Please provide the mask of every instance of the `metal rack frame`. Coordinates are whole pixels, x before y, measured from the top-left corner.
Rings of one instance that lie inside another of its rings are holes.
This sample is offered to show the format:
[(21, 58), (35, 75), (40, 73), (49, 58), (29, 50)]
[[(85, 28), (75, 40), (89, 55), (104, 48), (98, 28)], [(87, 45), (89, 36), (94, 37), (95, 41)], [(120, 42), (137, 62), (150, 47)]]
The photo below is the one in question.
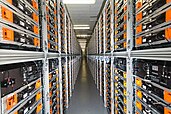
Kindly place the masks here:
[[(70, 63), (75, 69), (72, 68), (72, 78), (74, 78), (72, 87), (71, 94), (74, 87), (78, 72), (78, 68), (76, 68), (80, 66), (80, 56), (81, 48), (78, 43), (76, 39), (76, 37), (74, 31), (72, 27), (72, 24), (69, 16), (69, 25), (70, 25), (69, 29), (69, 33), (71, 32), (69, 44), (69, 54), (62, 54), (60, 48), (61, 50), (61, 45), (62, 44), (58, 43), (59, 48), (59, 53), (52, 53), (48, 51), (47, 29), (47, 25), (46, 14), (47, 14), (46, 9), (46, 0), (40, 0), (39, 3), (40, 3), (41, 11), (42, 14), (40, 19), (43, 24), (41, 25), (42, 27), (42, 31), (41, 29), (42, 35), (42, 52), (30, 51), (13, 50), (5, 49), (0, 49), (0, 65), (12, 64), (17, 63), (27, 62), (41, 60), (43, 63), (43, 75), (42, 79), (43, 85), (42, 91), (43, 89), (43, 100), (42, 98), (43, 105), (43, 109), (41, 113), (50, 114), (50, 108), (49, 103), (50, 99), (49, 94), (49, 70), (49, 64), (48, 60), (58, 58), (59, 60), (59, 75), (60, 93), (62, 93), (62, 81), (61, 62), (61, 58), (63, 55), (67, 58), (68, 56), (72, 58)], [(60, 96), (60, 101), (61, 105), (60, 110), (61, 112), (59, 113), (63, 114), (63, 109), (62, 105), (63, 101), (62, 100), (62, 96)], [(60, 31), (60, 18), (57, 19), (58, 23), (58, 34)], [(61, 37), (59, 33), (58, 36), (58, 42), (61, 42)], [(60, 2), (62, 2), (62, 0), (57, 0), (57, 5), (59, 5)], [(0, 100), (1, 98), (1, 87), (0, 89)], [(1, 108), (0, 109), (0, 114), (2, 114), (2, 112)], [(58, 7), (57, 11), (59, 11), (59, 6), (56, 6)], [(66, 14), (69, 15), (69, 14), (66, 10)], [(1, 100), (0, 101), (0, 107), (1, 107)], [(58, 15), (59, 17), (59, 13), (57, 13)], [(69, 67), (68, 64), (67, 67)]]
[[(127, 7), (128, 8), (127, 17), (127, 49), (126, 51), (122, 51), (118, 52), (112, 51), (114, 52), (110, 54), (102, 53), (94, 53), (96, 48), (92, 39), (97, 36), (94, 36), (93, 36), (88, 45), (87, 50), (88, 50), (87, 55), (88, 53), (88, 58), (93, 59), (91, 60), (95, 59), (99, 60), (99, 58), (104, 57), (104, 58), (108, 56), (109, 59), (111, 57), (116, 58), (114, 57), (126, 58), (127, 60), (127, 113), (130, 114), (134, 114), (135, 110), (136, 110), (134, 106), (135, 105), (134, 86), (133, 66), (133, 59), (141, 59), (158, 60), (167, 61), (171, 61), (171, 47), (163, 48), (148, 49), (140, 50), (135, 50), (133, 49), (134, 45), (134, 31), (135, 33), (134, 26), (134, 5), (135, 1), (133, 0), (128, 0)], [(104, 14), (104, 10), (101, 12), (102, 16)], [(102, 17), (99, 17), (99, 21), (98, 21), (100, 24), (100, 18)], [(90, 65), (94, 63), (89, 63)], [(101, 95), (101, 90), (100, 92), (100, 97)], [(106, 38), (104, 37), (105, 38), (101, 40), (103, 40)], [(92, 74), (94, 75), (93, 71)], [(114, 84), (112, 87), (113, 88)], [(114, 91), (113, 89), (112, 91)], [(100, 29), (100, 26), (99, 27)]]

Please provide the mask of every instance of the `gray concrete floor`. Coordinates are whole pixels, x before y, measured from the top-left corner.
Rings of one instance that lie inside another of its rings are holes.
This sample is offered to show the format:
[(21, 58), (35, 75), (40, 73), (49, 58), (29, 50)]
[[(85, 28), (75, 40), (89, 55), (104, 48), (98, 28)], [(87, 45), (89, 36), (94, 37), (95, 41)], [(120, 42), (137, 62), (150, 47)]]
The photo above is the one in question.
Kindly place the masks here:
[(107, 110), (104, 108), (102, 99), (99, 95), (99, 93), (97, 89), (89, 69), (85, 58), (83, 58), (83, 59), (79, 74), (78, 73), (78, 78), (75, 87), (75, 91), (74, 89), (73, 95), (71, 99), (69, 108), (67, 109), (66, 114), (107, 114)]

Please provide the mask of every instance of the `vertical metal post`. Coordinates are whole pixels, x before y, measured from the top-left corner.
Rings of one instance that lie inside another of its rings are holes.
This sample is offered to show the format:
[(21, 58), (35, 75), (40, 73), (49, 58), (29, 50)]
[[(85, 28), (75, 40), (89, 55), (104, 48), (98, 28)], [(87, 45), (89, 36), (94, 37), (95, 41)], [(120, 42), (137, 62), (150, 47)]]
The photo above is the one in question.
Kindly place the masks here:
[(106, 58), (105, 56), (104, 63), (104, 67), (103, 65), (104, 69), (104, 106), (107, 107), (106, 102), (107, 104), (106, 97)]
[(97, 62), (96, 68), (97, 70), (96, 69), (97, 75), (97, 89), (99, 89), (99, 65), (98, 58), (96, 58), (96, 62)]
[(67, 98), (66, 106), (68, 109), (69, 101), (69, 93), (68, 95), (69, 91), (68, 86), (69, 88), (68, 83), (68, 79), (69, 81), (68, 76), (69, 78), (68, 73), (68, 57), (66, 55), (65, 59), (66, 61), (65, 62), (66, 72), (65, 70), (66, 74), (65, 73), (66, 77), (65, 75), (66, 79), (66, 96), (67, 94), (66, 98)]
[(60, 93), (60, 114), (63, 114), (63, 91), (62, 88), (63, 90), (62, 85), (62, 69), (61, 56), (59, 59), (59, 79)]
[(115, 26), (114, 19), (114, 0), (111, 0), (111, 11), (112, 9), (111, 18), (111, 30), (112, 28), (111, 37), (111, 53), (115, 52), (114, 51), (114, 32), (115, 34), (114, 27)]
[(106, 51), (106, 32), (105, 28), (106, 30), (105, 24), (106, 26), (106, 20), (105, 15), (106, 17), (105, 13), (105, 9), (106, 5), (105, 6), (102, 13), (103, 17), (103, 40), (102, 38), (103, 42), (103, 46), (104, 50), (103, 48), (104, 52), (103, 51), (104, 55)]
[(99, 21), (99, 27), (98, 25), (99, 31), (99, 54), (101, 54), (102, 49), (101, 48), (102, 44), (101, 46), (101, 26), (100, 25), (101, 25), (100, 21), (101, 17), (100, 15)]
[(75, 73), (74, 67), (74, 63), (75, 57), (72, 61), (72, 83), (73, 81), (72, 89), (74, 89), (75, 82), (74, 81), (74, 77), (75, 77), (74, 73)]
[(72, 70), (71, 72), (72, 68), (71, 63), (72, 59), (73, 58), (69, 57), (70, 58), (69, 63), (69, 70), (70, 68), (69, 72), (70, 76), (69, 74), (70, 82), (70, 94), (72, 97)]
[(61, 33), (61, 28), (60, 24), (61, 26), (60, 21), (60, 2), (62, 1), (58, 0), (57, 1), (57, 6), (58, 18), (57, 17), (58, 25), (58, 50), (60, 55), (61, 53), (61, 39), (62, 37), (60, 33)]
[(134, 108), (133, 102), (134, 104), (133, 99), (134, 99), (133, 96), (134, 95), (133, 92), (133, 72), (132, 74), (133, 69), (132, 64), (131, 53), (133, 46), (133, 23), (134, 19), (133, 14), (133, 0), (128, 0), (128, 9), (127, 16), (128, 14), (127, 19), (127, 50), (128, 54), (127, 63), (127, 114), (134, 114), (133, 109), (134, 109), (133, 106)]
[(101, 56), (100, 59), (100, 96), (102, 96), (102, 75), (103, 75), (101, 71), (102, 69), (102, 65)]
[(47, 16), (46, 7), (46, 1), (44, 0), (42, 0), (41, 4), (42, 14), (42, 38), (43, 48), (45, 59), (44, 57), (43, 64), (43, 100), (44, 106), (43, 104), (44, 109), (43, 107), (44, 114), (50, 114), (50, 109), (49, 102), (50, 104), (49, 88), (49, 64), (47, 56), (48, 52), (48, 48), (47, 33), (47, 25), (46, 14)]
[(115, 92), (114, 87), (114, 78), (115, 80), (114, 73), (114, 57), (112, 57), (111, 60), (111, 114), (114, 114), (114, 90)]
[[(64, 13), (65, 16), (64, 17), (65, 17), (65, 21), (64, 21), (64, 28), (65, 28), (64, 34), (65, 33), (64, 39), (65, 41), (64, 40), (65, 44), (64, 44), (64, 47), (65, 47), (65, 54), (67, 54), (67, 41), (66, 40), (67, 40), (67, 37), (66, 37), (67, 36), (67, 29), (66, 29), (67, 27), (66, 27), (67, 26), (67, 23), (66, 22), (67, 22), (68, 17), (67, 17), (67, 13), (66, 12)], [(65, 6), (64, 6), (64, 9), (65, 9)], [(66, 10), (65, 11), (66, 11)]]

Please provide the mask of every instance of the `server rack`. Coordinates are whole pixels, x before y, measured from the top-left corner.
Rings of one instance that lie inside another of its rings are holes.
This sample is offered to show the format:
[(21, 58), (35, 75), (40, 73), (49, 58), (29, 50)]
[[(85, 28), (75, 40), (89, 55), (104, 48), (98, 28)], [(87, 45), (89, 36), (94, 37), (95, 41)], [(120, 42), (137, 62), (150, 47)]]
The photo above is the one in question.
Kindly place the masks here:
[[(99, 36), (93, 36), (89, 43), (87, 48), (88, 52), (89, 64), (95, 64), (91, 61), (100, 61), (99, 64), (94, 66), (101, 71), (99, 79), (102, 85), (100, 89), (100, 95), (104, 97), (103, 79), (104, 79), (103, 75), (110, 73), (110, 71), (104, 72), (105, 57), (106, 58), (114, 57), (112, 63), (114, 70), (110, 70), (114, 73), (111, 76), (113, 84), (111, 84), (112, 91), (111, 95), (112, 105), (112, 111), (108, 113), (119, 113), (138, 114), (148, 113), (157, 114), (167, 114), (171, 112), (170, 108), (171, 108), (169, 99), (171, 98), (169, 95), (170, 91), (168, 82), (170, 81), (170, 74), (168, 74), (170, 68), (168, 64), (170, 63), (170, 42), (169, 38), (170, 22), (170, 1), (150, 0), (126, 0), (122, 1), (114, 0), (114, 20), (114, 44), (115, 49), (112, 54), (103, 53), (103, 45), (98, 45), (102, 47), (96, 47), (94, 43), (94, 39), (99, 37)], [(107, 21), (103, 18), (104, 14), (103, 10), (99, 16), (99, 20), (95, 26), (100, 26), (98, 31), (103, 31), (105, 25), (102, 24)], [(124, 64), (126, 68), (126, 70), (122, 70), (118, 68), (118, 61), (125, 60)], [(98, 42), (102, 44), (106, 37), (102, 37), (104, 32), (100, 32), (100, 38), (101, 38)], [(95, 53), (97, 48), (102, 49), (100, 54)], [(92, 73), (93, 75), (96, 73)], [(121, 88), (123, 91), (121, 92)]]
[[(64, 112), (63, 105), (62, 76), (63, 58), (61, 54), (61, 29), (62, 23), (60, 23), (60, 3), (64, 6), (62, 1), (58, 0), (12, 0), (8, 1), (4, 0), (0, 0), (0, 44), (1, 49), (0, 60), (0, 65), (1, 69), (0, 73), (1, 77), (0, 80), (1, 84), (0, 91), (0, 113), (2, 114), (7, 113), (12, 114), (10, 113), (18, 114), (16, 113), (39, 114), (45, 113), (54, 114), (61, 114)], [(65, 64), (66, 68), (69, 68), (67, 73), (68, 77), (75, 79), (72, 82), (72, 88), (70, 90), (70, 94), (74, 88), (75, 81), (77, 77), (79, 65), (80, 65), (80, 55), (81, 49), (77, 41), (73, 30), (72, 29), (72, 23), (73, 22), (69, 21), (69, 31), (66, 33), (70, 33), (67, 37), (66, 43), (68, 46), (68, 57), (66, 54), (67, 61)], [(63, 21), (66, 19), (62, 17)], [(66, 25), (63, 25), (65, 29)], [(67, 90), (69, 88), (64, 88)]]
[(39, 50), (40, 46), (39, 24), (39, 15), (38, 2), (34, 0), (35, 1), (30, 2), (25, 0), (23, 1), (19, 0), (15, 1), (11, 0), (11, 1), (2, 0), (0, 5), (1, 13), (0, 11), (1, 18), (0, 16), (1, 23), (0, 30), (2, 34), (1, 41), (1, 48), (12, 49), (10, 48), (14, 49), (33, 50)]
[(126, 50), (127, 44), (126, 45), (127, 37), (127, 2), (128, 4), (127, 0), (120, 0), (122, 1), (116, 0), (115, 3), (115, 50), (118, 51)]

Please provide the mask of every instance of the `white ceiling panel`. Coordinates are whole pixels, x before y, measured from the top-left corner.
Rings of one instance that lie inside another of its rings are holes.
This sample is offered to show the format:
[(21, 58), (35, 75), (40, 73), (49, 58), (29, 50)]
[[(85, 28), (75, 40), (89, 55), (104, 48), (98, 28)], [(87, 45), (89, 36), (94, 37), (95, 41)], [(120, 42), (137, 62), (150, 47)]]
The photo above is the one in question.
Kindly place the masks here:
[[(96, 3), (95, 4), (83, 5), (72, 4), (71, 6), (71, 4), (69, 5), (68, 3), (67, 7), (73, 23), (75, 25), (90, 25), (90, 30), (74, 30), (76, 31), (76, 35), (87, 34), (92, 34), (92, 30), (94, 26), (97, 19), (97, 17), (101, 8), (102, 4), (104, 0), (96, 0)], [(82, 48), (86, 48), (85, 47), (82, 43)], [(85, 38), (86, 40), (90, 38)]]

